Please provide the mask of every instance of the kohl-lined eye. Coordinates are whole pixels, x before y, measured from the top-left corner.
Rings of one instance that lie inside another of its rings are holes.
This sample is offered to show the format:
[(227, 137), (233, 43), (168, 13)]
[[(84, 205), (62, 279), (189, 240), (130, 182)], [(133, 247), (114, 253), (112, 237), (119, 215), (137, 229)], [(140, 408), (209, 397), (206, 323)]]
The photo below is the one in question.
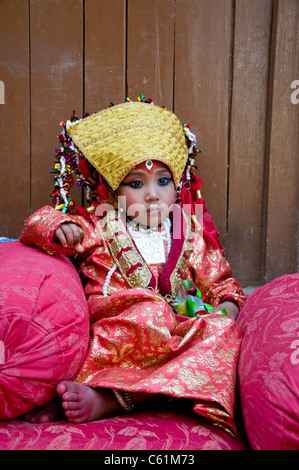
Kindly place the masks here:
[(134, 180), (127, 182), (122, 182), (121, 184), (125, 186), (128, 186), (132, 188), (139, 188), (143, 186), (143, 182), (139, 179), (134, 179)]
[(162, 177), (158, 180), (158, 184), (164, 186), (168, 185), (172, 180), (172, 178), (166, 177)]

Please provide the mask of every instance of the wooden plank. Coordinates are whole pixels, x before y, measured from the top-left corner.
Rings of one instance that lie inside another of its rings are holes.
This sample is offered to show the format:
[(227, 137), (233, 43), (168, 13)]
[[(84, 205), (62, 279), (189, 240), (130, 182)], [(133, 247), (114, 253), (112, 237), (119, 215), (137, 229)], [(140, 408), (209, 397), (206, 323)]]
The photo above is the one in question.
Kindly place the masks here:
[(235, 15), (232, 92), (232, 105), (231, 128), (229, 174), (229, 195), (227, 255), (234, 272), (243, 285), (252, 285), (261, 283), (263, 220), (264, 166), (267, 112), (269, 61), (269, 55), (271, 35), (272, 0), (237, 0)]
[[(126, 0), (112, 0), (108, 2), (105, 0), (85, 0), (84, 22), (84, 112), (93, 113), (105, 108), (109, 107), (110, 103), (117, 104), (123, 102), (126, 96)], [(87, 202), (84, 198), (84, 206)]]
[(32, 212), (44, 205), (51, 203), (50, 195), (53, 188), (53, 179), (50, 173), (58, 143), (57, 135), (60, 131), (59, 122), (70, 118), (74, 109), (80, 117), (83, 111), (82, 107), (83, 103), (83, 0), (65, 0), (62, 5), (60, 0), (43, 1), (31, 0), (30, 4), (31, 72), (31, 102), (32, 182)]
[(30, 125), (29, 104), (29, 79), (28, 2), (21, 2), (17, 0), (2, 0), (0, 4), (0, 41), (1, 45), (0, 72), (0, 79), (4, 85), (4, 104), (0, 104), (0, 124), (1, 132), (0, 163), (1, 183), (0, 216), (1, 236), (16, 237), (20, 235), (24, 221), (28, 214), (30, 205), (30, 142), (29, 129)]
[(85, 79), (84, 88), (85, 96), (84, 111), (92, 113), (109, 106), (110, 102), (117, 104), (123, 102), (126, 96), (126, 0), (119, 0), (85, 0)]
[(266, 246), (265, 279), (267, 283), (276, 277), (289, 273), (298, 272), (298, 244), (299, 234), (298, 225), (299, 195), (298, 191), (299, 183), (299, 137), (298, 133), (299, 125), (299, 105), (291, 103), (291, 83), (299, 78), (299, 2), (295, 0), (277, 0), (275, 12), (276, 26), (274, 30), (276, 43), (274, 63), (272, 106), (271, 125), (269, 135), (269, 170), (268, 207), (266, 233)]
[(127, 94), (131, 99), (136, 100), (137, 96), (142, 94), (147, 98), (151, 98), (155, 103), (165, 106), (171, 110), (173, 107), (173, 64), (174, 42), (174, 24), (175, 4), (175, 0), (152, 0), (149, 2), (146, 0), (128, 0), (127, 61)]
[(181, 119), (191, 123), (192, 129), (196, 134), (198, 139), (198, 144), (202, 151), (198, 159), (198, 172), (203, 181), (203, 187), (202, 194), (220, 232), (222, 243), (226, 244), (227, 179), (228, 147), (228, 137), (230, 94), (230, 65), (232, 14), (232, 0), (176, 0), (175, 57), (175, 111)]

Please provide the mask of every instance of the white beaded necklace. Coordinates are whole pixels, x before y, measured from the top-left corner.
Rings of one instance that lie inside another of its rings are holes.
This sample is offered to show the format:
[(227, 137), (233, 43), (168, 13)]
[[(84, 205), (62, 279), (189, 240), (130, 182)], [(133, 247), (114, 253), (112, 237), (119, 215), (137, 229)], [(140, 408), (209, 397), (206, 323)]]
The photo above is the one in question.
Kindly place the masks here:
[[(134, 240), (134, 232), (138, 227), (138, 231), (141, 236), (145, 236), (147, 245), (152, 241), (151, 234), (158, 233), (157, 228), (143, 229), (135, 224), (129, 222), (128, 227)], [(171, 222), (169, 218), (167, 218), (161, 223), (165, 231), (167, 247), (167, 255), (168, 257), (171, 247), (172, 240), (171, 237)], [(103, 287), (103, 293), (104, 297), (108, 297), (108, 287), (110, 283), (111, 278), (117, 268), (117, 264), (114, 264), (107, 274)], [(142, 245), (139, 245), (139, 249), (142, 255)]]

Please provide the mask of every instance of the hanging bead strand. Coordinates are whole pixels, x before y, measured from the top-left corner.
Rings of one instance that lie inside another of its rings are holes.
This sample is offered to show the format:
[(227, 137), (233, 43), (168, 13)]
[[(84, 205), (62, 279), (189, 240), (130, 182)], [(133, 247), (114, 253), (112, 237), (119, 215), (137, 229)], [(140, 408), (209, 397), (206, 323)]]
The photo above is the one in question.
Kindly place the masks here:
[(171, 247), (172, 240), (171, 235), (171, 222), (169, 218), (168, 218), (164, 220), (162, 224), (164, 228), (166, 233), (167, 247), (167, 256), (169, 255)]
[(103, 288), (103, 293), (104, 297), (107, 297), (108, 295), (108, 286), (109, 286), (112, 275), (113, 275), (117, 268), (117, 266), (115, 263), (112, 268), (109, 271), (106, 277)]

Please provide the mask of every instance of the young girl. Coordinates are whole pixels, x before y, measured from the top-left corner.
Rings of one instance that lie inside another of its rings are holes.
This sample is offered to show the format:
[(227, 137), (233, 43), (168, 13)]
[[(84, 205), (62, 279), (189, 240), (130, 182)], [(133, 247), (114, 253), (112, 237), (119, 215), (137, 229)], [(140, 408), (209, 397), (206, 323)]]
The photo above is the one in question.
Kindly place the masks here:
[[(235, 320), (245, 298), (240, 286), (233, 277), (227, 261), (208, 221), (209, 229), (200, 225), (194, 216), (194, 197), (199, 181), (193, 171), (195, 148), (195, 138), (172, 112), (148, 102), (130, 101), (72, 122), (62, 123), (61, 145), (56, 166), (55, 209), (48, 206), (39, 210), (26, 221), (21, 239), (24, 243), (36, 245), (53, 255), (57, 253), (73, 256), (81, 276), (90, 311), (91, 327), (90, 345), (80, 371), (74, 382), (61, 382), (57, 387), (67, 419), (75, 424), (107, 417), (120, 411), (131, 412), (138, 403), (168, 397), (193, 399), (193, 411), (230, 431), (234, 432), (234, 394), (236, 370), (241, 334)], [(178, 294), (182, 291), (183, 281), (192, 281), (201, 293), (203, 302), (213, 307), (213, 312), (201, 311), (191, 318), (179, 315), (175, 305)], [(87, 187), (89, 205), (88, 209), (76, 208), (69, 192), (74, 172)], [(45, 421), (53, 418), (52, 410), (48, 413), (44, 410), (34, 415), (31, 420)], [(183, 202), (188, 202), (184, 211)]]

